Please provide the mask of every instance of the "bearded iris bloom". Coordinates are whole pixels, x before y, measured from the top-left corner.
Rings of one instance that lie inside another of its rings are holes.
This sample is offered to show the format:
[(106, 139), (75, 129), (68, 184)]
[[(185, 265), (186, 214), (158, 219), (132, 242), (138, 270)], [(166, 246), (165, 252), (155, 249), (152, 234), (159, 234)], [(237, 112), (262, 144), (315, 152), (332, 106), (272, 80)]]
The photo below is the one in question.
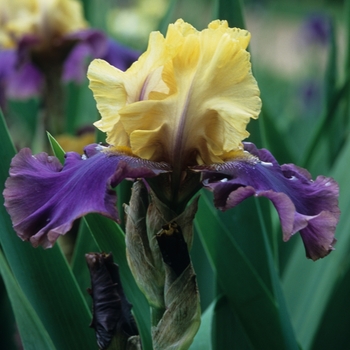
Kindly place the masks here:
[(57, 70), (63, 81), (74, 81), (80, 83), (85, 78), (86, 68), (84, 63), (86, 58), (90, 57), (94, 58), (98, 57), (107, 59), (110, 63), (125, 71), (138, 57), (138, 53), (119, 44), (107, 38), (101, 31), (90, 28), (84, 19), (81, 4), (76, 0), (0, 0), (0, 83), (5, 90), (0, 101), (4, 107), (4, 98), (23, 99), (32, 97), (42, 93), (45, 81), (45, 76)]
[(338, 196), (338, 185), (333, 179), (320, 176), (314, 181), (306, 170), (290, 164), (280, 166), (270, 152), (264, 149), (259, 150), (252, 144), (243, 142), (249, 135), (245, 129), (251, 118), (257, 119), (261, 108), (258, 86), (252, 74), (249, 54), (246, 50), (250, 39), (249, 31), (229, 27), (226, 21), (213, 21), (201, 32), (181, 20), (169, 26), (166, 37), (157, 32), (151, 33), (147, 50), (125, 73), (102, 60), (93, 60), (88, 71), (88, 78), (102, 118), (94, 125), (107, 134), (108, 147), (88, 145), (82, 157), (75, 153), (67, 153), (63, 167), (57, 159), (44, 153), (33, 155), (29, 149), (22, 149), (13, 160), (4, 193), (6, 206), (18, 235), (36, 246), (50, 247), (58, 237), (70, 229), (74, 220), (90, 212), (96, 212), (116, 220), (115, 193), (111, 190), (125, 178), (142, 178), (162, 202), (177, 213), (183, 210), (191, 197), (203, 186), (214, 193), (214, 205), (223, 211), (232, 208), (250, 196), (263, 196), (271, 200), (279, 215), (285, 242), (296, 232), (300, 231), (308, 257), (314, 260), (324, 257), (333, 250), (335, 228), (339, 219)]

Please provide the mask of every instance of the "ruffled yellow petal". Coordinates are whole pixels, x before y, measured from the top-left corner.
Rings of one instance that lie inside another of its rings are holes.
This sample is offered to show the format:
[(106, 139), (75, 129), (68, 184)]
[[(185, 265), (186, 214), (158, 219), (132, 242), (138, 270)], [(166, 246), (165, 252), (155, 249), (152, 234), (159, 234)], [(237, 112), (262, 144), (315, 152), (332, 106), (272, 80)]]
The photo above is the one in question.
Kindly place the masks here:
[(97, 103), (97, 107), (103, 119), (93, 124), (102, 131), (107, 133), (107, 142), (115, 146), (129, 145), (128, 137), (120, 120), (119, 110), (126, 105), (130, 105), (140, 100), (147, 99), (151, 91), (163, 95), (167, 93), (169, 89), (161, 79), (162, 70), (157, 68), (162, 66), (165, 59), (164, 38), (159, 32), (151, 33), (148, 49), (126, 72), (120, 70), (99, 59), (95, 60), (90, 64), (87, 75), (90, 81), (89, 87), (93, 92)]
[[(123, 72), (104, 61), (97, 59), (90, 64), (88, 71), (88, 77), (90, 80), (90, 87), (94, 93), (94, 96), (97, 102), (97, 107), (102, 117), (102, 119), (94, 124), (97, 127), (102, 131), (107, 133), (107, 142), (113, 145), (118, 146), (120, 142), (124, 142), (124, 146), (129, 143), (128, 136), (125, 132), (123, 126), (120, 122), (119, 110), (126, 104), (128, 96), (125, 88), (124, 81), (122, 76)], [(119, 135), (117, 140), (114, 135)]]
[[(95, 124), (109, 135), (107, 141), (115, 145), (121, 145), (121, 140), (128, 139), (127, 146), (131, 147), (133, 153), (143, 158), (158, 161), (166, 161), (177, 167), (182, 167), (199, 163), (221, 162), (228, 153), (241, 150), (241, 141), (248, 136), (246, 127), (251, 118), (257, 118), (261, 108), (258, 88), (255, 80), (251, 73), (250, 57), (246, 49), (249, 43), (250, 35), (247, 31), (228, 27), (227, 21), (214, 21), (204, 30), (199, 32), (180, 19), (174, 24), (170, 25), (165, 39), (158, 33), (151, 34), (148, 50), (127, 72), (115, 70), (103, 75), (102, 69), (97, 69), (97, 63), (92, 63), (89, 73), (90, 83), (103, 119)], [(107, 79), (116, 79), (113, 86)]]

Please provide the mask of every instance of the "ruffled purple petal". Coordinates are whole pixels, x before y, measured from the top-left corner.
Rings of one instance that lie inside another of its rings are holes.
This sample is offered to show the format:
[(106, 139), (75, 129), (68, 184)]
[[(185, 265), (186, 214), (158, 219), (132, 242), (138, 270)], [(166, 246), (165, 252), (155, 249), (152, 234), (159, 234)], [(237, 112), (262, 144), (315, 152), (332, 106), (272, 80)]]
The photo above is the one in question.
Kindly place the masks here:
[(338, 206), (339, 186), (333, 179), (322, 176), (318, 176), (314, 182), (307, 171), (292, 164), (287, 164), (280, 166), (270, 152), (265, 149), (258, 150), (252, 143), (244, 143), (245, 150), (255, 157), (250, 156), (234, 159), (222, 164), (215, 164), (208, 166), (197, 166), (193, 170), (202, 172), (204, 186), (214, 192), (214, 205), (223, 211), (235, 206), (250, 196), (264, 196), (271, 200), (279, 215), (282, 227), (284, 241), (288, 240), (295, 232), (300, 231), (306, 251), (307, 257), (316, 260), (327, 255), (333, 250), (333, 246), (336, 241), (334, 237), (335, 229), (339, 219), (340, 211)]
[(116, 194), (111, 188), (117, 186), (124, 178), (153, 177), (160, 173), (169, 171), (169, 167), (163, 163), (156, 163), (114, 152), (101, 151), (101, 146), (91, 145), (86, 148), (86, 155), (82, 157), (74, 152), (67, 153), (64, 166), (62, 166), (56, 157), (49, 156), (45, 153), (32, 155), (31, 150), (27, 148), (21, 150), (12, 160), (9, 177), (6, 182), (4, 191), (5, 205), (11, 217), (15, 231), (24, 240), (30, 240), (33, 246), (41, 245), (46, 248), (51, 247), (58, 237), (70, 230), (75, 219), (92, 212), (98, 213), (117, 221), (118, 215), (115, 207), (116, 199)]

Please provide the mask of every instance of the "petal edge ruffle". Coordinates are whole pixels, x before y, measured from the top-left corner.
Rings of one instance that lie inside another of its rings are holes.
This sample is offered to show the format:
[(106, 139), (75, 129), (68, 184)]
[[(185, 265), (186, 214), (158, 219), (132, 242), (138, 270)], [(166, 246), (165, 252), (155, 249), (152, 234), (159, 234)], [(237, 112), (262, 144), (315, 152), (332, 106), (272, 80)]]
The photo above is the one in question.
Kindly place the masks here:
[(307, 257), (314, 260), (324, 257), (331, 252), (336, 241), (334, 235), (340, 212), (338, 205), (339, 188), (337, 183), (331, 178), (319, 176), (313, 181), (310, 174), (304, 169), (298, 167), (293, 164), (287, 164), (280, 166), (270, 152), (265, 149), (258, 150), (252, 143), (243, 143), (247, 155), (221, 164), (206, 165), (194, 167), (193, 170), (202, 172), (203, 183), (205, 187), (213, 192), (215, 206), (223, 211), (232, 208), (247, 198), (253, 195), (257, 197), (263, 196), (271, 200), (279, 215), (282, 227), (284, 242), (288, 239), (299, 230), (305, 247)]
[(10, 175), (5, 184), (4, 196), (6, 208), (10, 215), (16, 232), (23, 240), (30, 240), (33, 246), (41, 245), (45, 248), (51, 247), (58, 237), (66, 233), (72, 226), (74, 220), (92, 212), (98, 213), (117, 221), (119, 217), (115, 206), (116, 200), (116, 194), (111, 188), (117, 186), (124, 178), (152, 177), (169, 170), (165, 164), (149, 162), (121, 153), (102, 151), (100, 146), (90, 144), (86, 149), (86, 155), (82, 157), (74, 152), (67, 153), (64, 166), (61, 165), (56, 157), (48, 156), (45, 152), (34, 156), (29, 148), (23, 149), (12, 159)]

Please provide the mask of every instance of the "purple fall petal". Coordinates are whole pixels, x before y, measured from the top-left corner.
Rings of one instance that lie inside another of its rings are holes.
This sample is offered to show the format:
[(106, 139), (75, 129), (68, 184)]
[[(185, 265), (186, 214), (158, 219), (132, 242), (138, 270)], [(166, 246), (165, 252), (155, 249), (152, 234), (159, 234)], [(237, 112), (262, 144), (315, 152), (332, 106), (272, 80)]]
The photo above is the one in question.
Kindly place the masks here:
[(48, 156), (45, 152), (33, 156), (30, 149), (23, 149), (13, 158), (10, 170), (10, 175), (5, 184), (4, 194), (6, 207), (11, 217), (15, 231), (24, 240), (30, 240), (33, 246), (41, 245), (46, 248), (51, 247), (58, 237), (66, 233), (72, 226), (75, 219), (92, 212), (99, 213), (114, 220), (118, 220), (118, 215), (115, 207), (116, 193), (110, 188), (117, 186), (124, 178), (151, 177), (170, 170), (165, 164), (149, 162), (144, 160), (119, 153), (99, 152), (100, 146), (90, 144), (87, 148), (86, 156), (82, 157), (76, 153), (72, 152), (67, 153), (64, 166), (62, 166), (56, 157)]
[(222, 210), (226, 210), (235, 206), (250, 196), (264, 196), (271, 200), (278, 212), (280, 218), (285, 242), (295, 233), (299, 230), (305, 246), (307, 257), (316, 260), (325, 256), (332, 250), (335, 242), (334, 234), (340, 213), (338, 206), (338, 185), (333, 179), (320, 176), (313, 181), (307, 171), (292, 164), (287, 164), (280, 166), (270, 152), (265, 149), (258, 150), (252, 143), (244, 143), (245, 149), (258, 159), (248, 158), (234, 159), (225, 163), (206, 166), (198, 166), (193, 169), (197, 171), (201, 171), (203, 175), (204, 186), (213, 191), (215, 206)]

